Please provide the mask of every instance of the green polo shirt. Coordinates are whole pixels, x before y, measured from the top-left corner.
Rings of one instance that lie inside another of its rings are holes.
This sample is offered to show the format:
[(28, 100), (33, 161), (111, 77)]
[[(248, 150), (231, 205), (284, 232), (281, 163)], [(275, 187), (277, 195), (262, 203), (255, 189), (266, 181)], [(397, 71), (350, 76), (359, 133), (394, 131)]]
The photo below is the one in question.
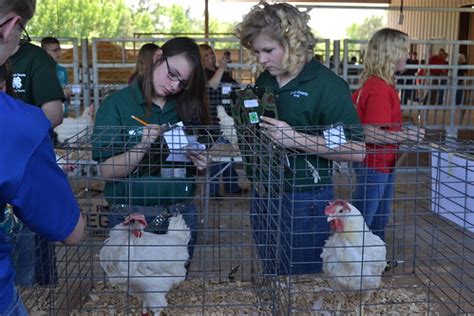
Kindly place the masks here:
[[(346, 139), (355, 140), (362, 140), (362, 132), (360, 128), (348, 127), (354, 124), (361, 125), (351, 98), (351, 94), (346, 82), (316, 60), (310, 60), (305, 66), (299, 75), (280, 89), (275, 77), (265, 71), (257, 80), (255, 85), (270, 88), (275, 94), (279, 119), (286, 122), (297, 130), (309, 134), (322, 135), (323, 129), (332, 124), (343, 124)], [(331, 183), (331, 171), (332, 167), (330, 161), (321, 157), (301, 152), (296, 152), (288, 155), (290, 166), (285, 172), (285, 190), (289, 191), (296, 190), (302, 191), (309, 190), (316, 185), (327, 184)]]
[(18, 98), (29, 104), (40, 106), (45, 103), (56, 100), (65, 100), (64, 94), (61, 86), (58, 80), (56, 72), (56, 64), (52, 58), (41, 48), (30, 43), (26, 43), (21, 45), (16, 53), (10, 57), (12, 65), (12, 86), (17, 98)]
[[(131, 85), (108, 96), (100, 106), (97, 113), (92, 137), (93, 159), (100, 163), (113, 156), (123, 153), (140, 142), (143, 132), (143, 126), (130, 117), (134, 115), (151, 124), (163, 124), (168, 123), (173, 124), (179, 121), (178, 115), (176, 111), (176, 102), (170, 98), (162, 109), (158, 106), (153, 106), (152, 112), (147, 115), (143, 95), (136, 79)], [(138, 167), (126, 178), (115, 181), (106, 182), (104, 193), (106, 199), (113, 204), (126, 204), (152, 206), (157, 205), (168, 205), (183, 201), (194, 194), (194, 182), (192, 177), (177, 178), (161, 177), (163, 170), (180, 169), (186, 168), (190, 165), (182, 162), (166, 162), (169, 152), (163, 138), (159, 137), (147, 155), (143, 158)]]

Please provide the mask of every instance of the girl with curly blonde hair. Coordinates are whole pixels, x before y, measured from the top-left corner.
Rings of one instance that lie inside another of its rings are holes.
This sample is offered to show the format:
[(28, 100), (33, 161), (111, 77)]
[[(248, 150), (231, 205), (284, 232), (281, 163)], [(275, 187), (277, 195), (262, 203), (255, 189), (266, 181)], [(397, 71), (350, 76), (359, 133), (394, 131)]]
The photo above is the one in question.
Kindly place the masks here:
[[(360, 131), (349, 126), (360, 123), (351, 100), (351, 95), (346, 82), (313, 58), (313, 51), (316, 41), (308, 25), (309, 18), (307, 14), (286, 3), (270, 4), (263, 2), (252, 8), (237, 27), (236, 32), (243, 46), (251, 50), (265, 70), (256, 81), (256, 86), (274, 92), (278, 114), (278, 119), (262, 116), (260, 125), (267, 136), (278, 145), (290, 149), (288, 159), (292, 172), (285, 172), (285, 191), (280, 215), (276, 207), (280, 202), (271, 203), (272, 207), (255, 193), (251, 210), (251, 219), (258, 250), (263, 262), (264, 273), (286, 275), (319, 272), (323, 269), (320, 256), (325, 241), (329, 235), (329, 227), (324, 212), (327, 202), (334, 199), (334, 195), (330, 171), (332, 167), (331, 160), (358, 161), (363, 160), (365, 147), (360, 140)], [(345, 139), (334, 146), (329, 146), (324, 137), (322, 127), (337, 123), (343, 126)], [(267, 234), (272, 231), (280, 232), (278, 241)]]

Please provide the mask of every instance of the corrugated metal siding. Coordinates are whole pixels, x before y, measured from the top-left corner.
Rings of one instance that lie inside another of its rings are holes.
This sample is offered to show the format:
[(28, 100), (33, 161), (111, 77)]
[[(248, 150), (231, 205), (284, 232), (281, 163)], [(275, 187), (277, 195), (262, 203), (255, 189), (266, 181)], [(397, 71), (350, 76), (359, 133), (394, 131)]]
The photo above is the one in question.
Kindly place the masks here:
[[(399, 11), (389, 11), (388, 18), (388, 26), (399, 29), (409, 34), (411, 38), (427, 40), (428, 39), (434, 39), (457, 40), (459, 24), (459, 17), (460, 13), (456, 12), (436, 12), (404, 11), (404, 20), (403, 25), (398, 25), (399, 17)], [(404, 0), (404, 6), (409, 7), (461, 7), (465, 5), (474, 4), (474, 0)], [(392, 0), (391, 6), (399, 7), (401, 0)]]

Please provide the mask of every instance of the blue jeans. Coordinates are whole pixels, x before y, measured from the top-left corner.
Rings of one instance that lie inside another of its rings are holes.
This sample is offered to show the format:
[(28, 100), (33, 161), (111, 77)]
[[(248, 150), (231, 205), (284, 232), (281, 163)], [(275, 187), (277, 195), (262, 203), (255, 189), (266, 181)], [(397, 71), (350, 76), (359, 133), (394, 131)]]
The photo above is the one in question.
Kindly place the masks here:
[[(210, 177), (212, 179), (210, 182), (210, 187), (209, 196), (213, 197), (219, 195), (220, 180), (221, 178), (224, 184), (224, 189), (226, 193), (231, 193), (238, 192), (241, 188), (238, 183), (238, 175), (234, 167), (234, 164), (230, 162), (231, 163), (216, 163), (211, 165), (209, 169)], [(227, 168), (223, 171), (221, 175), (217, 176), (216, 175), (227, 166)], [(228, 167), (227, 164), (231, 164)]]
[(2, 315), (7, 316), (27, 316), (29, 315), (27, 310), (22, 301), (21, 296), (17, 293), (16, 289), (14, 289), (13, 298), (12, 302), (7, 307), (5, 311)]
[(285, 192), (282, 199), (261, 197), (255, 192), (251, 207), (251, 223), (256, 244), (262, 262), (264, 274), (291, 275), (322, 272), (322, 261), (320, 257), (325, 241), (329, 237), (330, 229), (324, 211), (328, 202), (334, 199), (332, 184), (315, 188), (311, 191), (299, 192)]
[(20, 230), (13, 235), (14, 247), (12, 257), (16, 273), (15, 280), (15, 284), (19, 286), (26, 287), (34, 286), (35, 282), (35, 266), (36, 262), (35, 243), (35, 235), (24, 225)]
[(36, 283), (41, 286), (46, 285), (50, 285), (57, 284), (58, 280), (58, 274), (56, 265), (56, 261), (55, 244), (46, 240), (45, 238), (35, 233), (36, 256), (35, 273), (36, 279)]
[(57, 272), (55, 251), (55, 247), (54, 243), (48, 241), (43, 237), (32, 232), (24, 225), (21, 230), (14, 234), (15, 244), (15, 248), (13, 253), (13, 257), (16, 273), (15, 284), (20, 286), (27, 287), (33, 286), (36, 284), (41, 285), (46, 285), (57, 284), (58, 277)]
[[(113, 205), (110, 209), (110, 212), (108, 218), (108, 227), (111, 228), (123, 222), (126, 216), (132, 213), (139, 213), (144, 215), (149, 224), (153, 219), (167, 208), (171, 213), (178, 212), (182, 214), (185, 221), (191, 232), (191, 238), (188, 244), (189, 262), (191, 262), (193, 256), (194, 248), (197, 239), (198, 221), (197, 210), (194, 204), (186, 204), (178, 203), (167, 207), (161, 206), (156, 206), (152, 207), (146, 206), (128, 206), (124, 209), (118, 210)], [(168, 221), (165, 221), (159, 229), (160, 232), (166, 233), (168, 226)]]
[(385, 228), (388, 222), (392, 209), (395, 185), (395, 173), (393, 169), (390, 173), (382, 173), (358, 163), (354, 165), (357, 181), (352, 203), (364, 216), (367, 225), (373, 232), (385, 241)]
[[(224, 184), (224, 189), (226, 193), (233, 193), (238, 192), (241, 188), (238, 183), (238, 175), (232, 162), (217, 162), (219, 163), (212, 164), (209, 168), (209, 175), (212, 180), (210, 182), (210, 189), (209, 196), (212, 197), (219, 195), (219, 191), (220, 181), (221, 177)], [(230, 142), (222, 136), (216, 141), (216, 144), (230, 144)], [(225, 169), (220, 176), (215, 176), (224, 169)], [(226, 165), (231, 164), (228, 166)]]

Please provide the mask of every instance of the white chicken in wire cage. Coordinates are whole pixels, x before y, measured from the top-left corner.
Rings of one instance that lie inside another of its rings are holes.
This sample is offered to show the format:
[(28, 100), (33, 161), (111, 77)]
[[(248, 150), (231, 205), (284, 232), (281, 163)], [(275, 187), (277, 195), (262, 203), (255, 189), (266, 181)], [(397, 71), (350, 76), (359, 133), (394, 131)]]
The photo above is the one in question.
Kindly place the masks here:
[(110, 283), (121, 287), (129, 293), (139, 299), (143, 305), (143, 314), (146, 315), (148, 309), (157, 315), (167, 306), (166, 295), (172, 286), (183, 281), (186, 275), (186, 265), (189, 255), (187, 246), (191, 237), (191, 232), (180, 213), (169, 218), (168, 230), (166, 234), (157, 234), (143, 231), (148, 224), (142, 214), (135, 213), (128, 216), (123, 223), (117, 225), (111, 230), (109, 238), (105, 242), (99, 254), (100, 264), (106, 273)]
[(238, 144), (238, 139), (233, 118), (226, 113), (224, 106), (218, 104), (217, 109), (217, 115), (219, 122), (221, 133), (230, 143), (235, 145)]
[(358, 291), (362, 290), (362, 302), (364, 302), (369, 298), (373, 291), (380, 287), (381, 283), (381, 276), (387, 264), (386, 257), (386, 247), (385, 243), (381, 238), (370, 231), (360, 211), (348, 202), (342, 200), (338, 200), (331, 203), (326, 207), (325, 213), (331, 225), (331, 229), (334, 233), (326, 241), (321, 256), (323, 260), (323, 271), (328, 278), (328, 283), (333, 290), (342, 291)]
[(74, 136), (78, 134), (82, 131), (94, 125), (93, 114), (94, 116), (94, 108), (93, 103), (87, 107), (85, 107), (81, 115), (77, 118), (71, 118), (69, 117), (64, 119), (62, 124), (58, 125), (54, 130), (57, 134), (59, 143), (63, 143), (67, 140), (71, 139)]

